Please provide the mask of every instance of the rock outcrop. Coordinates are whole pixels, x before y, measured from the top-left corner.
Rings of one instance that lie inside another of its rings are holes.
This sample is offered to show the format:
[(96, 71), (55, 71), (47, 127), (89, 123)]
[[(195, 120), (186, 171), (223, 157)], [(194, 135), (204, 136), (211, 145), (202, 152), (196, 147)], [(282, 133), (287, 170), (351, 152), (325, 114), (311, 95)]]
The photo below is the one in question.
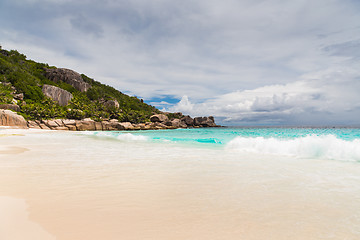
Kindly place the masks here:
[[(85, 119), (78, 121), (74, 122), (76, 123), (75, 125), (77, 130), (81, 131), (96, 130), (95, 121), (92, 120), (88, 118), (86, 119)], [(100, 130), (102, 130), (101, 128)]]
[(66, 119), (42, 120), (28, 121), (28, 125), (30, 128), (34, 128), (50, 130), (59, 130), (82, 131), (107, 131), (128, 130), (133, 130), (137, 128), (133, 124), (120, 122), (118, 120), (114, 120), (97, 122), (89, 118), (80, 120)]
[[(181, 118), (176, 118), (169, 120), (169, 118), (164, 114), (157, 114), (150, 117), (151, 122), (156, 123), (160, 126), (166, 126), (163, 128), (176, 128), (207, 127), (218, 127), (215, 123), (214, 118), (213, 116), (205, 117), (195, 117), (194, 119), (187, 115), (188, 116), (184, 116)], [(175, 117), (180, 117), (180, 115), (179, 115)]]
[(109, 108), (119, 108), (120, 106), (118, 101), (116, 100), (110, 100), (105, 102), (105, 106)]
[(180, 119), (176, 118), (170, 120), (165, 114), (157, 114), (150, 117), (152, 122), (140, 123), (120, 122), (115, 119), (100, 121), (95, 121), (89, 118), (81, 119), (83, 120), (67, 119), (57, 119), (43, 120), (27, 121), (21, 116), (10, 110), (0, 109), (0, 126), (13, 126), (21, 128), (31, 128), (51, 130), (89, 131), (108, 131), (131, 130), (150, 130), (169, 129), (199, 127), (217, 127), (212, 116), (206, 117), (197, 117), (193, 119), (189, 116), (186, 116)]
[(0, 109), (4, 109), (11, 110), (18, 112), (20, 111), (20, 107), (18, 105), (14, 104), (0, 104)]
[(173, 119), (171, 122), (172, 126), (176, 128), (187, 128), (188, 126), (187, 124), (179, 119)]
[(24, 94), (23, 93), (19, 93), (17, 94), (13, 94), (13, 97), (18, 100), (22, 100), (20, 101), (24, 100)]
[(169, 129), (199, 127), (217, 127), (212, 116), (206, 117), (197, 117), (193, 119), (189, 116), (186, 116), (180, 119), (176, 118), (169, 120), (167, 116), (163, 114), (159, 114), (151, 116), (152, 122), (140, 123), (120, 122), (115, 119), (100, 121), (95, 121), (89, 118), (80, 120), (70, 119), (56, 119), (44, 120), (26, 121), (23, 117), (12, 111), (0, 109), (0, 126), (11, 126), (21, 128), (32, 128), (50, 130), (88, 131), (108, 131), (131, 130), (150, 130)]
[[(148, 130), (171, 129), (181, 128), (198, 127), (218, 127), (215, 123), (213, 117), (200, 117), (193, 119), (187, 115), (188, 123), (194, 122), (192, 125), (187, 125), (185, 119), (179, 119), (175, 118), (170, 121), (162, 116), (156, 116), (164, 121), (160, 122), (159, 120), (152, 122), (140, 123), (120, 122), (115, 119), (110, 120), (106, 120), (98, 122), (88, 118), (80, 120), (68, 119), (61, 119), (28, 121), (28, 128), (34, 128), (52, 130), (59, 130), (82, 131), (108, 131), (131, 130)], [(190, 118), (194, 121), (190, 121), (189, 117)], [(162, 114), (156, 114), (159, 115), (164, 115)], [(154, 116), (153, 120), (156, 119)]]
[(193, 126), (194, 122), (194, 118), (193, 120), (190, 116), (186, 115), (188, 116), (185, 116), (181, 118), (181, 122), (182, 122), (188, 126)]
[(63, 68), (57, 68), (53, 69), (44, 69), (46, 70), (46, 74), (45, 76), (49, 79), (55, 82), (59, 82), (62, 81), (69, 84), (79, 91), (84, 92), (88, 90), (91, 86), (91, 85), (85, 82), (82, 78), (80, 74), (72, 70)]
[(42, 90), (45, 96), (49, 97), (55, 101), (59, 103), (58, 104), (62, 106), (66, 106), (73, 97), (73, 95), (69, 92), (65, 90), (55, 86), (49, 85), (44, 84)]
[(0, 126), (9, 126), (21, 128), (27, 128), (27, 121), (20, 115), (10, 110), (0, 110)]
[(150, 117), (150, 121), (154, 123), (162, 123), (167, 122), (169, 121), (168, 117), (164, 114), (155, 114), (157, 115), (153, 115)]
[(214, 127), (216, 126), (213, 115), (208, 117), (195, 117), (194, 120), (194, 126), (207, 127)]

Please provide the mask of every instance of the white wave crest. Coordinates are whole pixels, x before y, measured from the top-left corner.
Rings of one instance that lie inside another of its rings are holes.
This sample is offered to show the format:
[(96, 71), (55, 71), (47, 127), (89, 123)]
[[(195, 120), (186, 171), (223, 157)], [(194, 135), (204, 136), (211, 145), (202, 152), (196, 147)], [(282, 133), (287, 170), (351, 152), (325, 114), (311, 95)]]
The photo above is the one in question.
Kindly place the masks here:
[(267, 154), (281, 155), (294, 156), (304, 158), (309, 158), (332, 159), (350, 161), (360, 161), (360, 139), (356, 139), (351, 141), (343, 140), (338, 138), (333, 135), (326, 135), (320, 136), (311, 135), (293, 139), (263, 138), (265, 137), (237, 137), (227, 144), (226, 148), (244, 152)]
[(125, 133), (115, 134), (111, 132), (98, 132), (94, 135), (93, 136), (106, 138), (110, 139), (114, 139), (126, 142), (144, 141), (146, 141), (149, 139), (145, 136), (141, 135), (136, 135), (129, 133)]
[(116, 137), (118, 140), (129, 141), (147, 141), (147, 137), (142, 135), (134, 135), (130, 133), (124, 133), (126, 134), (121, 134)]

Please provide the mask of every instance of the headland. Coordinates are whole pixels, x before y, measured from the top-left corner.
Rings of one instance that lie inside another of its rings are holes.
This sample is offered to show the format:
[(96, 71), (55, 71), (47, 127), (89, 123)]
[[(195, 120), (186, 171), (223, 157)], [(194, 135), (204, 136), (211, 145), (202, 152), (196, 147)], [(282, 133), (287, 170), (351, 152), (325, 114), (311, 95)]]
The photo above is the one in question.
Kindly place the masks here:
[(163, 112), (155, 107), (145, 103), (143, 99), (133, 96), (129, 96), (110, 86), (101, 83), (70, 69), (60, 68), (29, 60), (22, 54), (15, 50), (7, 51), (0, 48), (0, 126), (8, 126), (20, 128), (29, 128), (78, 131), (89, 130), (105, 131), (124, 130), (147, 130), (206, 127), (218, 127), (215, 122), (214, 117), (210, 116), (193, 118), (179, 112), (175, 113)]

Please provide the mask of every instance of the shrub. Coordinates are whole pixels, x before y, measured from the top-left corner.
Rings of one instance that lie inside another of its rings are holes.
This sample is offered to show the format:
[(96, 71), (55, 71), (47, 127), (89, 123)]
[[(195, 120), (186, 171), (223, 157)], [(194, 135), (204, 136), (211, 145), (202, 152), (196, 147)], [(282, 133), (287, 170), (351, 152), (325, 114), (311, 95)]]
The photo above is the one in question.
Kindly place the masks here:
[[(63, 82), (53, 82), (45, 77), (45, 68), (52, 68), (48, 64), (40, 63), (31, 60), (27, 60), (26, 56), (14, 50), (8, 51), (4, 50), (4, 54), (0, 54), (0, 81), (5, 82), (11, 82), (16, 89), (17, 93), (24, 93), (24, 101), (21, 107), (21, 113), (28, 119), (66, 118), (81, 119), (86, 117), (90, 117), (95, 120), (106, 119), (118, 119), (121, 121), (129, 121), (135, 123), (147, 121), (154, 112), (159, 113), (160, 111), (154, 107), (147, 104), (135, 97), (131, 97), (121, 92), (110, 86), (101, 83), (90, 78), (85, 75), (81, 75), (83, 80), (92, 86), (87, 92), (80, 92), (70, 85)], [(64, 107), (60, 106), (55, 102), (44, 96), (42, 92), (42, 86), (45, 84), (54, 85), (72, 93), (73, 97), (68, 106)], [(13, 98), (11, 94), (13, 90), (10, 89), (0, 88), (0, 103), (11, 103)], [(117, 100), (121, 108), (106, 107), (104, 103), (109, 100)]]

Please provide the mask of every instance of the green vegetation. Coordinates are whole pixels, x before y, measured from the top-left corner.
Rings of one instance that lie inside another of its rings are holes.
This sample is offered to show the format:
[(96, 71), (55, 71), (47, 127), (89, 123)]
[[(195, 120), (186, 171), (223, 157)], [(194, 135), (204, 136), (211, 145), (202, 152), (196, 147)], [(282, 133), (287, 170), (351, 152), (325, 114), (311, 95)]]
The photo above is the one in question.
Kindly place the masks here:
[[(48, 64), (38, 63), (31, 60), (27, 60), (26, 56), (15, 50), (8, 51), (0, 49), (0, 88), (0, 104), (5, 104), (12, 103), (14, 94), (24, 93), (23, 100), (17, 100), (21, 110), (20, 112), (27, 120), (35, 120), (57, 118), (65, 118), (76, 119), (91, 118), (95, 120), (108, 119), (117, 119), (120, 121), (129, 121), (133, 123), (146, 122), (152, 114), (161, 112), (158, 109), (145, 103), (136, 97), (131, 97), (121, 92), (110, 86), (101, 83), (90, 78), (85, 75), (81, 75), (84, 81), (90, 84), (91, 88), (86, 92), (81, 92), (77, 90), (72, 86), (64, 82), (60, 82), (56, 83), (46, 78), (45, 73), (45, 68), (52, 68)], [(56, 86), (68, 91), (73, 94), (73, 98), (67, 106), (61, 106), (43, 94), (42, 87), (45, 84)], [(116, 100), (119, 104), (119, 108), (109, 106), (105, 103), (110, 100)]]
[(11, 94), (13, 90), (12, 90), (10, 86), (5, 86), (7, 85), (0, 84), (0, 104), (11, 104), (13, 99), (13, 96)]
[(178, 119), (182, 118), (184, 116), (181, 112), (177, 112), (175, 113), (167, 113), (167, 115), (169, 119), (169, 120)]

